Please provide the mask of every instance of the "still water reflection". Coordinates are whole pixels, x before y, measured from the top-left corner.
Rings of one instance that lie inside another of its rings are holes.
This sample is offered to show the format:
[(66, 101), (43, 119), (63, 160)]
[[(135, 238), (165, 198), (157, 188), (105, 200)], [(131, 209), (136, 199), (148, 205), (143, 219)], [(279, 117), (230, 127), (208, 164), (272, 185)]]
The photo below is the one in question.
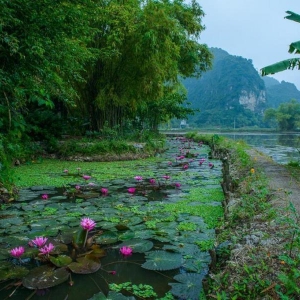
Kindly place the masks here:
[(219, 135), (225, 136), (235, 140), (243, 140), (248, 144), (252, 146), (271, 157), (275, 161), (282, 164), (286, 164), (290, 161), (296, 161), (300, 160), (300, 134), (286, 134), (264, 133), (234, 133), (236, 134), (219, 133)]

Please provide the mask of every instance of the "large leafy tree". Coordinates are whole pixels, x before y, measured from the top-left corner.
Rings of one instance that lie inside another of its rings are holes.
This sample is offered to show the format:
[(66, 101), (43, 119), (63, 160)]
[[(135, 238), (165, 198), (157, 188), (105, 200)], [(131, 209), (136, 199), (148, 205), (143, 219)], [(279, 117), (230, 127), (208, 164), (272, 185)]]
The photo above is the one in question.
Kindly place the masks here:
[[(265, 67), (261, 69), (261, 72), (262, 76), (263, 76), (280, 72), (286, 70), (295, 68), (300, 69), (300, 58), (290, 58)], [(290, 44), (288, 52), (292, 54), (300, 54), (300, 41), (298, 41)], [(290, 11), (285, 12), (289, 15), (284, 18), (300, 23), (300, 15)]]
[(39, 106), (54, 107), (54, 101), (61, 101), (65, 103), (70, 103), (77, 97), (76, 82), (83, 80), (85, 66), (87, 62), (93, 59), (94, 55), (93, 49), (87, 46), (93, 40), (97, 30), (91, 26), (91, 22), (97, 13), (97, 1), (89, 0), (68, 0), (62, 1), (40, 0), (0, 0), (0, 117), (0, 133), (14, 132), (18, 137), (24, 129), (25, 125), (23, 116), (30, 110)]
[[(100, 51), (97, 63), (90, 69), (87, 83), (81, 88), (82, 96), (77, 105), (83, 113), (89, 116), (90, 130), (100, 130), (104, 124), (121, 126), (126, 119), (134, 117), (149, 104), (164, 105), (169, 93), (173, 94), (179, 84), (178, 76), (197, 76), (210, 67), (211, 55), (207, 47), (198, 43), (197, 39), (204, 28), (201, 22), (203, 12), (195, 0), (188, 4), (181, 0), (170, 1), (170, 0), (149, 1), (131, 0), (126, 2), (114, 0), (109, 2), (102, 3), (103, 16), (97, 25), (100, 31), (95, 42)], [(180, 97), (174, 97), (174, 101), (180, 101)], [(139, 110), (140, 105), (144, 108)]]
[(277, 108), (279, 109), (270, 108), (265, 111), (265, 120), (270, 120), (275, 119), (277, 122), (280, 130), (285, 131), (291, 131), (296, 129), (299, 128), (300, 124), (300, 103), (294, 99), (293, 99), (289, 101), (290, 102), (279, 104), (281, 105)]

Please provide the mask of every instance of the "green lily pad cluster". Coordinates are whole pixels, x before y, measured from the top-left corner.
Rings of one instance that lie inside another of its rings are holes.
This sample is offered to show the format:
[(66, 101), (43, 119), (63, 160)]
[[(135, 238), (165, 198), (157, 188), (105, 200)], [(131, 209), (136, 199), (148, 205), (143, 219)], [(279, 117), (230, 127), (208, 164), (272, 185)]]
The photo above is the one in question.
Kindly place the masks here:
[[(39, 165), (21, 166), (16, 172), (20, 179), (20, 186), (25, 186), (31, 181), (34, 185), (21, 188), (19, 198), (9, 205), (2, 206), (0, 223), (1, 245), (0, 258), (3, 262), (0, 272), (0, 280), (21, 279), (24, 287), (32, 290), (49, 289), (61, 293), (60, 286), (68, 288), (66, 281), (73, 282), (70, 274), (77, 276), (72, 289), (80, 288), (82, 281), (86, 285), (85, 275), (91, 276), (90, 284), (95, 281), (100, 290), (91, 294), (92, 299), (106, 299), (105, 294), (112, 299), (134, 299), (134, 295), (129, 296), (120, 294), (126, 290), (110, 292), (108, 283), (119, 283), (137, 280), (133, 274), (138, 273), (138, 279), (146, 281), (158, 272), (167, 279), (164, 288), (157, 288), (183, 299), (196, 299), (202, 289), (201, 282), (207, 272), (210, 261), (209, 249), (203, 245), (212, 245), (215, 238), (214, 228), (218, 225), (223, 215), (223, 211), (221, 203), (224, 199), (221, 188), (218, 184), (222, 175), (220, 161), (208, 159), (209, 147), (183, 138), (169, 140), (168, 149), (161, 158), (134, 162), (102, 163), (80, 163), (76, 168), (74, 162), (63, 162), (60, 167), (54, 162), (45, 168), (40, 168), (46, 161)], [(26, 244), (36, 236), (45, 236), (55, 245), (55, 250), (46, 260), (38, 254), (37, 248), (27, 247), (21, 261), (10, 258), (9, 249)], [(85, 244), (86, 232), (78, 226), (82, 217), (88, 217), (96, 221), (96, 228), (89, 232)], [(123, 247), (130, 247), (133, 255), (125, 256), (119, 251)], [(23, 174), (27, 174), (33, 181), (27, 179), (21, 182)], [(50, 181), (54, 183), (59, 176), (60, 184), (49, 185)], [(184, 270), (185, 276), (179, 277), (179, 270)], [(58, 172), (58, 168), (65, 170), (74, 170), (67, 173), (63, 171)], [(35, 176), (39, 176), (40, 182), (33, 180)], [(120, 276), (114, 277), (111, 272), (116, 272)], [(82, 174), (87, 174), (87, 179), (82, 179)], [(134, 188), (134, 193), (128, 192), (129, 188)], [(213, 162), (214, 168), (209, 167), (209, 162)], [(103, 188), (107, 189), (107, 193), (100, 192)], [(132, 272), (132, 267), (139, 267)], [(47, 194), (47, 199), (41, 198)], [(151, 279), (152, 286), (155, 280)]]

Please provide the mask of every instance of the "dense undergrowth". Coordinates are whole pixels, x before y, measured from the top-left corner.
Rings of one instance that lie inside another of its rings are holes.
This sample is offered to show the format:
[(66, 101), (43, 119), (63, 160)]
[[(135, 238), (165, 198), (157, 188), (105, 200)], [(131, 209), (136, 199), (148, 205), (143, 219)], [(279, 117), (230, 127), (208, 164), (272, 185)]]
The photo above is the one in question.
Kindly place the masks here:
[[(223, 224), (218, 230), (216, 253), (216, 264), (212, 266), (207, 281), (206, 298), (222, 300), (243, 299), (296, 299), (300, 299), (300, 272), (299, 268), (300, 258), (300, 217), (291, 203), (281, 212), (272, 206), (272, 196), (268, 188), (268, 181), (265, 177), (262, 170), (254, 169), (255, 159), (248, 154), (248, 146), (240, 141), (234, 141), (214, 136), (208, 143), (216, 153), (222, 153), (223, 157), (229, 160), (230, 170), (230, 175), (234, 188), (228, 197), (226, 205), (226, 216)], [(187, 136), (197, 140), (203, 140), (203, 136), (192, 133)], [(293, 176), (299, 179), (299, 169), (290, 167)], [(250, 243), (251, 239), (256, 235), (261, 235), (259, 243)]]

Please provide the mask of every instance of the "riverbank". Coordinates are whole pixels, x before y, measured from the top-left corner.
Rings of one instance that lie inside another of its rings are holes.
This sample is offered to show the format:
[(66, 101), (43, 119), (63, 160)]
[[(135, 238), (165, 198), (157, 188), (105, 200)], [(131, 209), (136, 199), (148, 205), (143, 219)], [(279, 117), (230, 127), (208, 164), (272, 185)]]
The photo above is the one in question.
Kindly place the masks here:
[[(240, 178), (244, 175), (239, 174), (239, 184), (235, 191), (228, 195), (226, 210), (227, 216), (223, 227), (219, 229), (218, 239), (220, 243), (216, 249), (217, 263), (211, 270), (208, 281), (207, 299), (300, 299), (299, 262), (299, 228), (299, 212), (300, 196), (299, 173), (294, 172), (275, 162), (269, 157), (252, 148), (247, 151), (249, 161), (252, 165), (252, 177)], [(236, 159), (231, 159), (230, 169), (236, 169)]]

